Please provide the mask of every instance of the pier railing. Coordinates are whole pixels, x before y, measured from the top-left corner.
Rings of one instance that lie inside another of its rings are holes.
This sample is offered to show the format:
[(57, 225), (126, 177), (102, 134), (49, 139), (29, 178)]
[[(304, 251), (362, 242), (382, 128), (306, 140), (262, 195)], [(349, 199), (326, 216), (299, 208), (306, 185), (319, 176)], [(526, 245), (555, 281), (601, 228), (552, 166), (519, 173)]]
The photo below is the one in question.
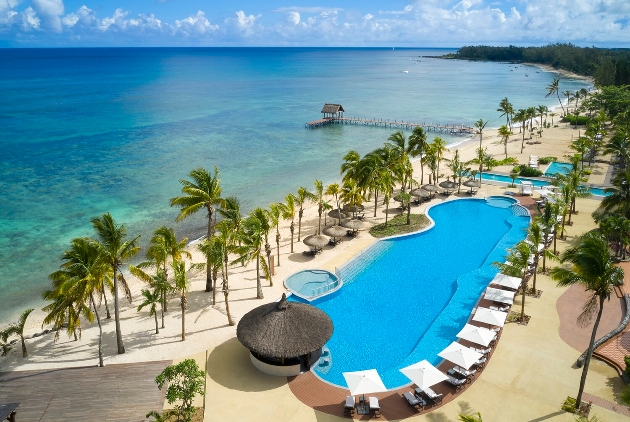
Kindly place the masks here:
[(461, 124), (440, 124), (423, 122), (421, 123), (417, 122), (403, 121), (384, 119), (370, 119), (355, 117), (331, 117), (305, 123), (305, 128), (311, 129), (326, 125), (333, 124), (358, 125), (379, 127), (412, 130), (416, 127), (421, 127), (427, 131), (432, 132), (450, 133), (456, 135), (468, 135), (477, 133), (475, 128)]

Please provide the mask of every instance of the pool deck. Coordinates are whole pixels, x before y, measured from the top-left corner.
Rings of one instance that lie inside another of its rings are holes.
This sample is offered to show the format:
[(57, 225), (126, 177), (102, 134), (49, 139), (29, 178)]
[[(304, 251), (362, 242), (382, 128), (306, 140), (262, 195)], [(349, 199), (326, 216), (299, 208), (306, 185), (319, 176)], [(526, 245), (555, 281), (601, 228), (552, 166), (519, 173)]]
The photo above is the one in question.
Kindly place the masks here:
[[(575, 329), (571, 315), (560, 318), (556, 306), (561, 296), (566, 305), (578, 309), (583, 302), (581, 295), (563, 297), (567, 289), (557, 287), (548, 276), (538, 275), (537, 287), (544, 292), (539, 299), (526, 298), (526, 314), (533, 316), (528, 326), (507, 323), (499, 342), (487, 366), (474, 382), (455, 396), (446, 396), (443, 405), (423, 414), (413, 411), (400, 396), (400, 389), (392, 393), (379, 394), (383, 420), (400, 420), (412, 417), (418, 421), (443, 421), (454, 420), (460, 412), (479, 411), (487, 421), (574, 421), (573, 416), (560, 410), (561, 403), (568, 396), (576, 396), (581, 370), (575, 367), (575, 361), (581, 352), (562, 340), (562, 334)], [(249, 363), (248, 352), (236, 339), (231, 339), (208, 351), (208, 369), (205, 420), (300, 421), (342, 421), (343, 405), (347, 390), (328, 385), (309, 373), (290, 379), (271, 377), (259, 372)], [(615, 370), (600, 361), (592, 361), (587, 380), (585, 398), (594, 402), (591, 414), (605, 421), (627, 421), (626, 408), (617, 403), (623, 385)], [(595, 226), (589, 214), (598, 206), (598, 200), (584, 199), (578, 201), (578, 214), (572, 217), (583, 232)], [(324, 264), (323, 268), (333, 270), (376, 240), (370, 239), (358, 239), (352, 246)], [(560, 250), (575, 240), (574, 231), (569, 226), (567, 240), (557, 242)], [(529, 209), (535, 208), (532, 198), (515, 196)], [(505, 187), (488, 188), (488, 194), (503, 194)], [(520, 295), (515, 301), (514, 310), (520, 307)], [(437, 391), (450, 386), (436, 386)], [(588, 334), (588, 328), (579, 334)]]

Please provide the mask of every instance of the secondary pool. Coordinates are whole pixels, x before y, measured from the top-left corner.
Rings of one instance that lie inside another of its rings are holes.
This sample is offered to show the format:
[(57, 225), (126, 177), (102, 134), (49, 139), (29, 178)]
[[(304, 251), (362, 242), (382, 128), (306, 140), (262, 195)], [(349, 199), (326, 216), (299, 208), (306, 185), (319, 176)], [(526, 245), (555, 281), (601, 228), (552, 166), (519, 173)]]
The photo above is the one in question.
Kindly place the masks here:
[[(511, 184), (512, 180), (509, 176), (500, 174), (492, 173), (487, 173), (483, 172), (482, 175), (482, 179), (485, 180), (509, 184)], [(514, 182), (518, 185), (522, 181), (530, 181), (536, 188), (550, 185), (550, 181), (546, 180), (530, 178), (522, 177), (517, 177)], [(607, 196), (611, 194), (605, 193), (603, 188), (590, 187), (589, 190), (593, 196)]]
[(521, 215), (522, 206), (512, 205), (513, 199), (503, 200), (496, 196), (489, 205), (483, 197), (447, 201), (430, 207), (426, 213), (436, 224), (423, 232), (379, 241), (339, 270), (344, 283), (338, 293), (310, 302), (330, 315), (334, 325), (333, 335), (326, 345), (330, 355), (329, 363), (321, 370), (314, 366), (315, 373), (326, 381), (346, 388), (342, 372), (376, 368), (388, 388), (396, 388), (411, 383), (398, 369), (424, 359), (436, 365), (442, 360), (436, 355), (457, 338), (456, 334), (466, 323), (482, 292), (498, 271), (490, 264), (495, 261), (503, 262), (507, 249), (524, 238), (530, 218)]
[(557, 162), (553, 161), (555, 162), (551, 162), (544, 172), (545, 177), (553, 177), (557, 174), (567, 174), (570, 172), (572, 165), (571, 163)]
[(310, 301), (316, 298), (332, 293), (341, 287), (341, 280), (334, 274), (328, 271), (315, 269), (313, 270), (305, 270), (297, 272), (288, 277), (284, 283), (286, 288), (292, 293), (303, 299)]

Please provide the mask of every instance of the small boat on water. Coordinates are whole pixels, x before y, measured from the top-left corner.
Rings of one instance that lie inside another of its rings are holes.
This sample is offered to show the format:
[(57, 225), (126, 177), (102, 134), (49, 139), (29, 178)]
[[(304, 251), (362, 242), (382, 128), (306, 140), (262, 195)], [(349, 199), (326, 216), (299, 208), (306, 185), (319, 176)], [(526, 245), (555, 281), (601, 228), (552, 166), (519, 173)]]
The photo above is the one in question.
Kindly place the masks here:
[(408, 73), (408, 70), (404, 70), (403, 73)]

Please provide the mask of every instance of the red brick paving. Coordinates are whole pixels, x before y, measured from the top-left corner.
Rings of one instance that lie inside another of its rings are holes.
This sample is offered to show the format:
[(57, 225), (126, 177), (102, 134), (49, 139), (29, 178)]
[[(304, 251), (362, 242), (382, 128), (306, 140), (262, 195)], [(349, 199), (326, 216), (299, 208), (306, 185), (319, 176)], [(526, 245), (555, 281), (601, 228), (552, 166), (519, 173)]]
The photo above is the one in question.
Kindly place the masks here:
[(582, 400), (586, 401), (603, 408), (617, 413), (626, 416), (630, 417), (630, 409), (627, 407), (601, 398), (588, 393), (584, 392), (582, 396)]

